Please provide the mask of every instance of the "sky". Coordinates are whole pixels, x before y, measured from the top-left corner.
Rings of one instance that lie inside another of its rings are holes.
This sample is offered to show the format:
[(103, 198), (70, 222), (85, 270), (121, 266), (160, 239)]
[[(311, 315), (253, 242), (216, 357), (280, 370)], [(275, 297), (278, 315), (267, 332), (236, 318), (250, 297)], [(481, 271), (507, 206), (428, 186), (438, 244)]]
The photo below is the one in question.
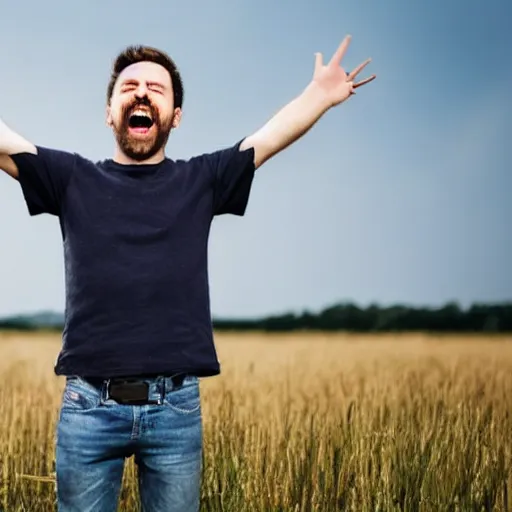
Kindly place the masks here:
[[(115, 140), (105, 124), (105, 92), (113, 59), (128, 44), (149, 44), (165, 50), (176, 60), (184, 80), (185, 96), (182, 126), (170, 136), (166, 152), (170, 158), (184, 158), (229, 146), (258, 129), (287, 103), (299, 95), (312, 78), (315, 52), (322, 52), (326, 62), (347, 33), (353, 38), (342, 65), (350, 69), (369, 57), (373, 58), (365, 73), (376, 73), (378, 78), (345, 103), (327, 112), (308, 134), (258, 169), (245, 217), (223, 216), (215, 219), (210, 237), (209, 262), (212, 314), (218, 317), (256, 317), (287, 312), (316, 311), (338, 302), (423, 305), (436, 306), (455, 300), (465, 307), (472, 303), (512, 300), (512, 257), (511, 202), (512, 69), (510, 65), (512, 4), (505, 0), (348, 2), (343, 0), (231, 0), (183, 2), (165, 1), (82, 2), (25, 0), (2, 5), (0, 118), (35, 144), (74, 151), (94, 160), (112, 157)], [(47, 215), (29, 217), (18, 183), (1, 173), (0, 177), (0, 316), (46, 310), (64, 310), (64, 264), (58, 219)]]

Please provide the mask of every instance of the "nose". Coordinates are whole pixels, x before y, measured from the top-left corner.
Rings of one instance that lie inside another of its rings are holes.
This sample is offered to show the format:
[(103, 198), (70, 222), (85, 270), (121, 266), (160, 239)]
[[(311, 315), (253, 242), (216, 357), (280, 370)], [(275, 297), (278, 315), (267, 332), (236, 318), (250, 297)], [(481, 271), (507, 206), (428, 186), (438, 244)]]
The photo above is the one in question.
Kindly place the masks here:
[(142, 99), (143, 98), (148, 97), (148, 89), (146, 84), (144, 83), (140, 83), (135, 91), (135, 95), (138, 99)]

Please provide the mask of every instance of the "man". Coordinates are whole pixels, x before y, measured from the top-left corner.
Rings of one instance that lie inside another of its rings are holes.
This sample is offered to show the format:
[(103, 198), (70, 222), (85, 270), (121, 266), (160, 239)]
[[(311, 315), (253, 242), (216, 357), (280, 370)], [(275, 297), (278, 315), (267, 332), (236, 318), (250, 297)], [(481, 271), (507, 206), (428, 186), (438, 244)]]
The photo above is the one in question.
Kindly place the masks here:
[(144, 511), (186, 512), (199, 510), (202, 437), (202, 423), (198, 378), (220, 373), (213, 342), (207, 271), (207, 242), (212, 218), (222, 214), (244, 215), (255, 170), (309, 130), (328, 109), (348, 99), (355, 89), (375, 78), (353, 82), (368, 60), (348, 74), (339, 66), (350, 42), (347, 36), (326, 66), (317, 53), (313, 77), (306, 89), (259, 130), (228, 148), (182, 161), (165, 157), (165, 147), (171, 130), (180, 124), (184, 89), (178, 69), (165, 53), (150, 47), (129, 47), (116, 58), (107, 94), (106, 119), (116, 138), (114, 158), (95, 163), (77, 154), (35, 146), (0, 122), (0, 168), (19, 181), (30, 215), (46, 213), (59, 217), (64, 247), (66, 284), (66, 315), (62, 348), (55, 365), (55, 374), (67, 376), (57, 430), (56, 457), (58, 509), (62, 512), (115, 512), (125, 459), (133, 455), (138, 466), (140, 496)]

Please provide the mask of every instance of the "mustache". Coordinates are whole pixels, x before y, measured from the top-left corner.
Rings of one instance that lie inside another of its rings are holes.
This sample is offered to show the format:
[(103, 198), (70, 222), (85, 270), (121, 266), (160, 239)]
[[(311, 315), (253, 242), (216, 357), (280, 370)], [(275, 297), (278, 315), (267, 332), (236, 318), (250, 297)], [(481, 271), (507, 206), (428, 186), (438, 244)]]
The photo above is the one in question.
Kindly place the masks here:
[(150, 110), (152, 117), (154, 123), (159, 124), (160, 119), (158, 111), (151, 102), (147, 96), (145, 97), (137, 99), (124, 107), (123, 113), (123, 119), (124, 123), (128, 123), (131, 114), (136, 108), (141, 107), (146, 107)]

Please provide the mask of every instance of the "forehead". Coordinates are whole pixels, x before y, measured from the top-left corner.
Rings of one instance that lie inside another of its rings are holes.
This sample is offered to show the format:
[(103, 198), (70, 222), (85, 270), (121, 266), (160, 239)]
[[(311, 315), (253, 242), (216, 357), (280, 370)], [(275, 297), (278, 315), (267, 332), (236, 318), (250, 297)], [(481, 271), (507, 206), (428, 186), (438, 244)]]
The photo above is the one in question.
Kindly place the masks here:
[(138, 82), (157, 82), (170, 88), (172, 87), (171, 78), (168, 71), (164, 67), (157, 63), (144, 61), (132, 64), (124, 69), (120, 74), (118, 79), (118, 83), (122, 83), (127, 80), (134, 80)]

